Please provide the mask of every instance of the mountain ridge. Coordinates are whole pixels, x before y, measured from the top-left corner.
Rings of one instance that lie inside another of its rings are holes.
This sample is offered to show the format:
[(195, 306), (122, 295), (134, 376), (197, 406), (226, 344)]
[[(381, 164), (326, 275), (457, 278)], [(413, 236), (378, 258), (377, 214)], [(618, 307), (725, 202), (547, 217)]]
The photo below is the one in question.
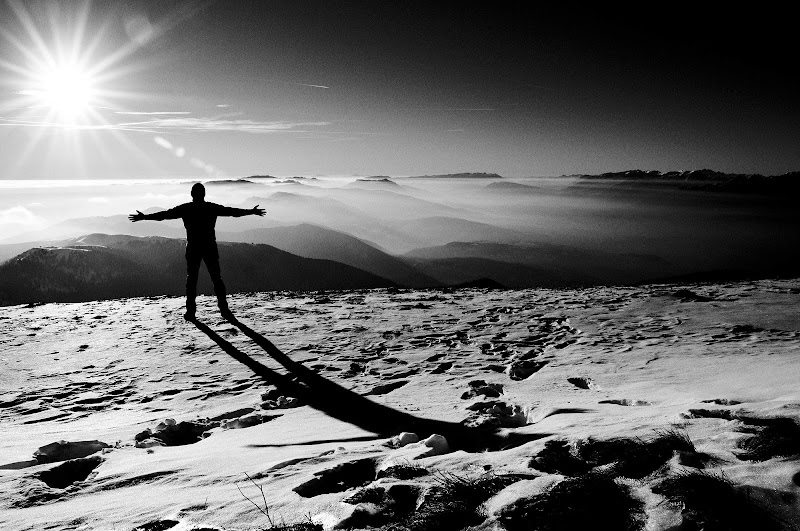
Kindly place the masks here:
[[(119, 235), (92, 234), (68, 241), (57, 247), (39, 247), (30, 249), (0, 265), (0, 306), (36, 302), (75, 302), (145, 296), (180, 295), (184, 293), (185, 275), (184, 240), (156, 236), (142, 237)], [(301, 291), (358, 289), (397, 286), (394, 282), (351, 266), (334, 261), (300, 257), (268, 245), (219, 242), (222, 274), (229, 293), (263, 291)], [(210, 278), (201, 271), (198, 293), (212, 293)]]
[(435, 287), (441, 285), (435, 279), (418, 271), (402, 260), (381, 250), (375, 245), (347, 233), (308, 223), (302, 223), (297, 225), (250, 230), (233, 233), (219, 233), (218, 238), (225, 241), (253, 243), (264, 243), (301, 257), (331, 260), (355, 267), (393, 281), (400, 285), (414, 288)]
[(734, 193), (764, 193), (768, 195), (776, 195), (784, 193), (800, 193), (800, 171), (789, 172), (782, 174), (769, 176), (756, 173), (727, 173), (708, 169), (677, 171), (671, 171), (643, 170), (636, 169), (598, 174), (577, 174), (564, 177), (576, 177), (587, 181), (618, 180), (633, 183), (652, 183), (678, 185), (678, 188), (703, 191), (716, 191)]

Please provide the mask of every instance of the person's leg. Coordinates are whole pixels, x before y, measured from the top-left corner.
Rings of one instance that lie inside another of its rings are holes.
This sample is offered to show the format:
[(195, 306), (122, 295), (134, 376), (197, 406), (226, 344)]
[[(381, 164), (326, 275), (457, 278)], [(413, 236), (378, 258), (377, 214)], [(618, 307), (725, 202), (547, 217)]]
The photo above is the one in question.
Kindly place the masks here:
[(187, 264), (186, 291), (186, 312), (185, 317), (190, 318), (194, 318), (196, 310), (196, 291), (200, 265), (203, 257), (202, 253), (187, 245), (185, 257)]
[(204, 260), (214, 287), (214, 291), (217, 298), (219, 309), (224, 312), (228, 312), (229, 310), (226, 298), (226, 289), (221, 276), (218, 251), (216, 243), (207, 248), (204, 254)]

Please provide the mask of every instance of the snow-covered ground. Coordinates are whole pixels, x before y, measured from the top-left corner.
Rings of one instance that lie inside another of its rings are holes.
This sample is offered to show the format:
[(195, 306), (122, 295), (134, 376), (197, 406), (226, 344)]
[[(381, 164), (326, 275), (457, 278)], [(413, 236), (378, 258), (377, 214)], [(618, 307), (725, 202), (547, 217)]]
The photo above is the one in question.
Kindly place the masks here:
[[(183, 320), (181, 298), (136, 299), (0, 308), (0, 422), (0, 528), (11, 530), (73, 529), (128, 530), (158, 520), (165, 530), (267, 528), (269, 519), (244, 497), (269, 507), (271, 518), (291, 522), (309, 518), (328, 527), (352, 512), (354, 505), (341, 502), (390, 464), (419, 464), (429, 470), (470, 478), (486, 473), (549, 476), (532, 461), (550, 441), (652, 436), (665, 428), (683, 430), (706, 459), (704, 468), (725, 476), (789, 525), (800, 525), (800, 458), (779, 456), (760, 461), (740, 459), (737, 443), (751, 436), (741, 419), (783, 417), (800, 420), (800, 280), (768, 280), (741, 283), (514, 291), (386, 291), (242, 294), (231, 297), (231, 308), (244, 327), (220, 318), (211, 298), (200, 298), (199, 326)], [(331, 408), (345, 395), (355, 397), (343, 421), (287, 397), (229, 354), (245, 355), (279, 373), (288, 374), (257, 339), (267, 339), (296, 362), (355, 393), (330, 393)], [(430, 440), (403, 446), (390, 439), (405, 427), (370, 432), (372, 410), (357, 395), (417, 417), (439, 420), (443, 429), (465, 420), (475, 430), (450, 431), (449, 453)], [(648, 482), (617, 478), (645, 503), (647, 529), (668, 529), (681, 523), (681, 509), (661, 503)], [(35, 460), (34, 451), (53, 442), (98, 441), (109, 447), (85, 444), (61, 447), (65, 455), (46, 449)], [(527, 479), (498, 496), (523, 497), (542, 487)], [(509, 437), (493, 443), (479, 438), (493, 425)], [(162, 447), (169, 434), (199, 442)], [(686, 460), (667, 463), (674, 470), (687, 470)], [(357, 463), (338, 481), (342, 463)]]

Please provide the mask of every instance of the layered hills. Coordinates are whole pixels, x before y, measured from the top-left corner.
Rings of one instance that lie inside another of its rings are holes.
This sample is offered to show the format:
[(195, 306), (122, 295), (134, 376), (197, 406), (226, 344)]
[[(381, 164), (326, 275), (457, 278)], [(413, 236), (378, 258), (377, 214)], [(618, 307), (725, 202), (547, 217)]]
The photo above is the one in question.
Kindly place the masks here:
[(364, 241), (342, 232), (329, 229), (316, 225), (306, 223), (295, 226), (256, 229), (232, 233), (221, 233), (220, 238), (226, 241), (268, 244), (282, 250), (302, 257), (332, 260), (346, 264), (390, 280), (400, 285), (410, 287), (430, 287), (438, 285), (438, 281), (414, 268), (400, 258), (391, 255)]
[[(208, 201), (246, 208), (259, 204), (266, 210), (266, 217), (220, 218), (215, 226), (219, 242), (232, 242), (223, 251), (223, 274), (231, 291), (315, 289), (337, 289), (393, 285), (412, 288), (451, 286), (480, 282), (516, 288), (622, 285), (680, 279), (720, 280), (800, 275), (800, 215), (796, 206), (798, 173), (773, 176), (729, 174), (707, 170), (664, 172), (633, 170), (567, 177), (515, 179), (480, 173), (398, 177), (378, 176), (345, 181), (341, 178), (273, 178), (265, 176), (213, 181), (208, 188)], [(2, 267), (3, 300), (21, 302), (80, 300), (133, 295), (180, 294), (183, 284), (183, 228), (181, 220), (129, 222), (127, 214), (136, 210), (155, 212), (188, 200), (188, 183), (153, 182), (139, 185), (35, 188), (22, 192), (14, 204), (8, 194), (0, 199), (0, 210), (13, 208), (38, 222), (0, 241), (0, 262), (12, 260)], [(323, 273), (316, 259), (332, 262)], [(99, 235), (128, 234), (128, 240)], [(304, 275), (291, 273), (310, 266)]]
[[(115, 235), (94, 234), (64, 242), (58, 247), (35, 247), (0, 265), (0, 305), (42, 302), (71, 302), (141, 296), (178, 295), (184, 292), (185, 277), (184, 240), (156, 237), (138, 237)], [(220, 242), (220, 263), (226, 285), (230, 293), (241, 292), (287, 290), (333, 290), (370, 288), (394, 286), (394, 282), (348, 265), (333, 261), (299, 257), (268, 245)], [(198, 293), (213, 293), (209, 278), (201, 272)]]

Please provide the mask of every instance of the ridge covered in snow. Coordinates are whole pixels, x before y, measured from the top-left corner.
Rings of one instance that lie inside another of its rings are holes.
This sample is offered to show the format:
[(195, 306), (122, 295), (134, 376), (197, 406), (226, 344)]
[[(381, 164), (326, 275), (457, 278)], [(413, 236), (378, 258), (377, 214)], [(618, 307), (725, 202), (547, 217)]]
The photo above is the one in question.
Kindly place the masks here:
[[(0, 397), (4, 442), (0, 451), (0, 525), (5, 529), (208, 529), (243, 530), (270, 528), (270, 520), (355, 528), (397, 525), (418, 529), (454, 529), (480, 525), (512, 530), (550, 521), (553, 530), (625, 523), (621, 528), (665, 530), (722, 519), (767, 528), (798, 524), (800, 394), (795, 383), (800, 370), (800, 324), (796, 311), (800, 289), (799, 280), (764, 280), (737, 283), (595, 288), (572, 290), (376, 290), (242, 294), (231, 297), (234, 319), (221, 319), (211, 298), (201, 297), (197, 323), (183, 321), (181, 298), (132, 299), (0, 308), (0, 350), (5, 366)], [(691, 497), (709, 492), (716, 502)]]

